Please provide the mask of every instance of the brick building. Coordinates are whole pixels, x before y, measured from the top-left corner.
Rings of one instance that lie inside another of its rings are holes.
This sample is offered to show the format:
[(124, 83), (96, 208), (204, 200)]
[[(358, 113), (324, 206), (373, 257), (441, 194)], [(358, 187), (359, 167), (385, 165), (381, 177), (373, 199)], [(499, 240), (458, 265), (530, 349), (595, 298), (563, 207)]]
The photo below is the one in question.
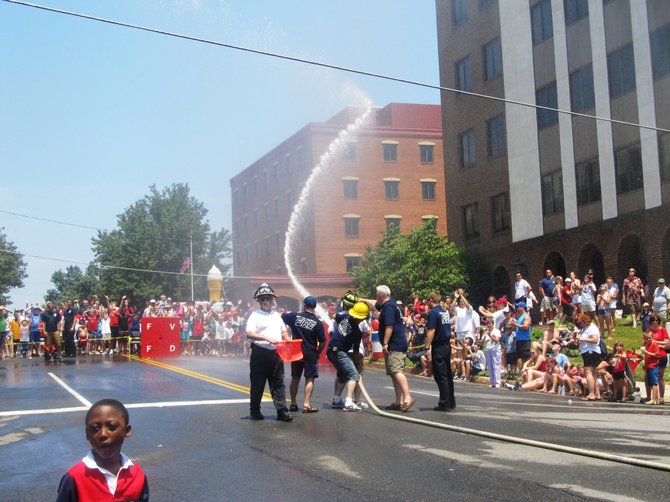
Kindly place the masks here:
[[(383, 108), (373, 109), (370, 120), (353, 141), (347, 142), (335, 155), (334, 159), (318, 179), (295, 238), (293, 270), (312, 293), (320, 297), (338, 297), (351, 285), (346, 272), (359, 263), (367, 247), (375, 246), (388, 225), (399, 225), (402, 233), (420, 225), (427, 219), (434, 220), (439, 233), (446, 233), (446, 214), (440, 106), (392, 103)], [(232, 199), (235, 294), (245, 298), (260, 280), (266, 280), (278, 288), (279, 295), (291, 298), (297, 296), (286, 274), (283, 252), (289, 218), (307, 178), (340, 131), (356, 119), (363, 110), (348, 107), (324, 123), (311, 123), (283, 142), (230, 180)]]
[(576, 116), (458, 93), (442, 91), (443, 124), (450, 124), (444, 135), (449, 237), (481, 257), (486, 266), (478, 286), (480, 292), (509, 293), (516, 271), (521, 271), (536, 289), (546, 267), (563, 276), (573, 270), (581, 276), (592, 267), (598, 284), (609, 274), (621, 283), (629, 266), (635, 267), (642, 278), (654, 287), (659, 276), (670, 276), (670, 135), (654, 128), (670, 129), (670, 11), (665, 0), (436, 0), (441, 85), (445, 87), (652, 127), (645, 128)]

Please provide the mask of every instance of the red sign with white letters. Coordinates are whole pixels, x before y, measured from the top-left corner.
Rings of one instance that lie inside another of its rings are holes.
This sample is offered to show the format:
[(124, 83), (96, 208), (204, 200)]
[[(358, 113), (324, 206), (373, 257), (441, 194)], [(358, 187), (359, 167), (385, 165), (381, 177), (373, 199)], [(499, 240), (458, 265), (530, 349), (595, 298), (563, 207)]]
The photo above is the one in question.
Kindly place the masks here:
[(180, 319), (177, 317), (145, 317), (141, 319), (141, 358), (158, 358), (179, 357), (180, 353)]

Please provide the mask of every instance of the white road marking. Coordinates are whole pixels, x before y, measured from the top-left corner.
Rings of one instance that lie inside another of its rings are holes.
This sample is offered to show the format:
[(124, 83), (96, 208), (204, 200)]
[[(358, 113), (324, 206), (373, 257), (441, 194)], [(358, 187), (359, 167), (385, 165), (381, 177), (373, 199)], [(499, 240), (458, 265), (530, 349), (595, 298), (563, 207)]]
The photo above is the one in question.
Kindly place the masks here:
[[(249, 398), (243, 399), (202, 400), (198, 401), (148, 402), (149, 403), (129, 403), (125, 404), (126, 407), (135, 409), (189, 406), (211, 405), (222, 404), (249, 404)], [(0, 412), (0, 417), (7, 417), (31, 415), (51, 414), (62, 413), (87, 411), (91, 406), (84, 407), (71, 407), (47, 409), (26, 410), (4, 411)], [(263, 399), (262, 402), (271, 402), (271, 399)]]
[(92, 403), (86, 399), (69, 386), (62, 380), (53, 373), (49, 371), (48, 375), (58, 383), (66, 390), (84, 405), (88, 408), (91, 408)]
[(323, 468), (334, 472), (358, 479), (362, 476), (357, 472), (351, 468), (342, 460), (337, 457), (329, 455), (321, 455), (316, 460), (317, 464)]
[(551, 488), (570, 491), (582, 495), (589, 497), (616, 502), (643, 502), (642, 499), (633, 498), (619, 494), (604, 492), (600, 490), (596, 490), (577, 485), (565, 484), (555, 484), (551, 485), (547, 485)]

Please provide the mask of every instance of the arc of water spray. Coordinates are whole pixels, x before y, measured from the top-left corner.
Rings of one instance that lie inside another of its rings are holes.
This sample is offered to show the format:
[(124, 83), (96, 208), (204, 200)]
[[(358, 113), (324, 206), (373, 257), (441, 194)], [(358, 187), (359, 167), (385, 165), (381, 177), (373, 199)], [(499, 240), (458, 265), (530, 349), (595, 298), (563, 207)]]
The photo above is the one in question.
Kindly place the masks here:
[[(309, 296), (309, 292), (299, 281), (294, 272), (292, 263), (294, 251), (293, 243), (298, 227), (298, 223), (303, 217), (316, 180), (329, 166), (333, 159), (342, 153), (347, 142), (351, 142), (365, 125), (372, 112), (372, 103), (367, 99), (362, 113), (351, 123), (345, 128), (341, 130), (337, 136), (329, 145), (328, 149), (320, 158), (319, 162), (312, 170), (300, 193), (298, 200), (291, 214), (285, 235), (284, 254), (285, 267), (293, 285), (301, 297)], [(328, 314), (318, 304), (315, 312), (322, 321), (329, 322)]]

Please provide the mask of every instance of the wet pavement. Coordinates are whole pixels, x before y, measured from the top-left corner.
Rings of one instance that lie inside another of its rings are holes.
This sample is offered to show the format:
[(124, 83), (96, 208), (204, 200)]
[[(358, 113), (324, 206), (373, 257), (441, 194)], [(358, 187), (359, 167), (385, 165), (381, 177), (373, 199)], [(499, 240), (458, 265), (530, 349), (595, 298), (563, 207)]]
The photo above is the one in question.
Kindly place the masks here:
[[(353, 497), (374, 500), (439, 500), (456, 497), (460, 500), (564, 500), (591, 498), (607, 500), (667, 500), (667, 472), (498, 441), (382, 417), (370, 410), (354, 414), (329, 409), (334, 374), (330, 367), (322, 367), (313, 402), (321, 412), (307, 415), (298, 413), (293, 423), (275, 422), (271, 401), (261, 407), (267, 419), (259, 422), (248, 420), (248, 360), (194, 357), (141, 362), (137, 358), (88, 356), (75, 361), (47, 365), (41, 360), (3, 360), (0, 364), (0, 492), (2, 500), (53, 500), (61, 475), (88, 451), (82, 421), (90, 403), (112, 396), (129, 406), (133, 434), (124, 445), (124, 451), (142, 465), (150, 480), (152, 500), (281, 500), (306, 499), (331, 500)], [(409, 377), (417, 404), (406, 416), (458, 426), (670, 464), (670, 407), (649, 407), (598, 402), (586, 403), (553, 396), (503, 391), (457, 381), (457, 411), (447, 414), (431, 411), (436, 402), (436, 386), (429, 378)], [(365, 383), (373, 399), (380, 407), (394, 400), (390, 380), (383, 372), (367, 369)]]

